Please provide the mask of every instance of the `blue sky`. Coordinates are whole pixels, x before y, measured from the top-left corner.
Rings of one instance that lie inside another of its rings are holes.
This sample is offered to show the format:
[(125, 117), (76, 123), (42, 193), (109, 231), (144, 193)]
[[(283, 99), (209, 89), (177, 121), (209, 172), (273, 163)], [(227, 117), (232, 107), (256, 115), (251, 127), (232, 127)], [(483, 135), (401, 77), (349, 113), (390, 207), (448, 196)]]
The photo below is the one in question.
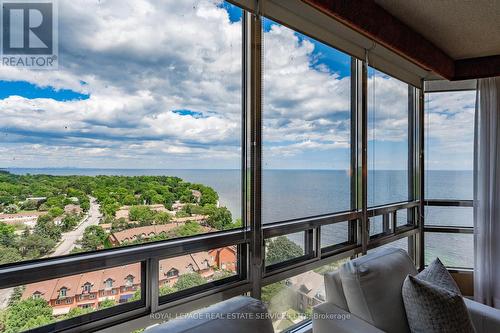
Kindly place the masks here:
[[(4, 141), (0, 148), (0, 167), (194, 168), (239, 168), (241, 139), (241, 9), (221, 1), (195, 1), (195, 5), (172, 0), (157, 1), (141, 0), (125, 4), (117, 0), (83, 5), (83, 0), (60, 3), (60, 68), (56, 71), (29, 72), (0, 67), (0, 134)], [(350, 94), (350, 57), (320, 42), (265, 19), (264, 26), (264, 166), (268, 168), (289, 169), (349, 169)], [(406, 169), (406, 85), (381, 73), (370, 72), (369, 115), (371, 119), (369, 153), (372, 169)], [(431, 101), (430, 116), (433, 125), (429, 139), (436, 151), (456, 152), (443, 154), (431, 152), (430, 168), (466, 169), (470, 167), (468, 153), (455, 153), (470, 143), (470, 130), (460, 136), (453, 133), (454, 128), (470, 122), (472, 96), (465, 94), (458, 96), (438, 96)], [(78, 17), (78, 29), (74, 25), (74, 17)], [(95, 35), (101, 36), (98, 40), (87, 38)]]

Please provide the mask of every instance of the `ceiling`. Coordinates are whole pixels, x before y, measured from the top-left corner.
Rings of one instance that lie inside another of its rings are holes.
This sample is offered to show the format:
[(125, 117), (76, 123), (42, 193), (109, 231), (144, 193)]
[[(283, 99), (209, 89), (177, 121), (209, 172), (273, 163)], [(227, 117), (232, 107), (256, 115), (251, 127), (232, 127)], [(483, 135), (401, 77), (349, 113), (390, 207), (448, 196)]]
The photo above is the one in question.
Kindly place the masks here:
[(415, 31), (419, 33), (453, 59), (475, 58), (496, 55), (500, 55), (500, 0), (375, 0), (376, 3)]

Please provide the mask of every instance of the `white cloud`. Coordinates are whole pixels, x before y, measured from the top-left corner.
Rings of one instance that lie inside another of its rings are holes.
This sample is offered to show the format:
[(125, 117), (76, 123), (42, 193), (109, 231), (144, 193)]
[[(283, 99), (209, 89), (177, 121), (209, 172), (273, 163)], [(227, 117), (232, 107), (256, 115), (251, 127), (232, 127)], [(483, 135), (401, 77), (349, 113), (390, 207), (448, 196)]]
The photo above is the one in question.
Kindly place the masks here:
[[(49, 98), (29, 99), (13, 96), (0, 101), (0, 133), (4, 142), (0, 159), (1, 166), (166, 167), (239, 167), (240, 159), (242, 42), (241, 22), (231, 22), (220, 0), (139, 0), (128, 2), (117, 0), (88, 1), (87, 0), (59, 1), (60, 21), (60, 71), (31, 71), (0, 67), (0, 80), (27, 81), (42, 87), (71, 90), (90, 95), (88, 100), (58, 101)], [(300, 156), (305, 152), (333, 152), (348, 149), (350, 137), (350, 79), (339, 75), (335, 70), (317, 62), (314, 43), (302, 38), (288, 28), (274, 25), (264, 35), (264, 140), (268, 158), (278, 160), (283, 156)], [(385, 76), (370, 78), (369, 89), (376, 91), (374, 107), (375, 134), (379, 141), (402, 141), (406, 134), (406, 86)], [(466, 121), (458, 116), (446, 117), (449, 123), (436, 130), (433, 135), (445, 136), (455, 125)], [(174, 110), (191, 110), (202, 116), (181, 115)], [(438, 113), (432, 117), (444, 117)]]

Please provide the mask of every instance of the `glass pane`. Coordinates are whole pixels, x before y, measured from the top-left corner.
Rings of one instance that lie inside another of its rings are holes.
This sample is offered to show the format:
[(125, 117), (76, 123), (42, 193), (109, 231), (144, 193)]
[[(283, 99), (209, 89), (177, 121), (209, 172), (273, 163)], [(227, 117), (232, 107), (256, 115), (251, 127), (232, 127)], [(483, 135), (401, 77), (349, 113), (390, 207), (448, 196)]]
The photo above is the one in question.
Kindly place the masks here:
[(427, 225), (450, 226), (473, 227), (473, 207), (443, 207), (425, 206), (425, 222)]
[(474, 264), (473, 245), (473, 235), (471, 234), (432, 233), (428, 232), (425, 235), (425, 261), (426, 265), (430, 264), (437, 256), (447, 267), (473, 268)]
[(348, 259), (344, 259), (338, 261), (276, 283), (262, 287), (262, 300), (266, 303), (273, 322), (274, 331), (278, 333), (284, 331), (290, 327), (303, 321), (311, 318), (313, 307), (324, 302), (326, 298), (323, 274), (337, 269)]
[(19, 332), (47, 325), (56, 322), (127, 303), (141, 300), (141, 263), (135, 263), (81, 274), (58, 278), (0, 290), (3, 332)]
[(238, 255), (236, 246), (228, 246), (226, 247), (189, 254), (177, 257), (159, 260), (159, 295), (163, 296), (209, 283), (214, 281), (236, 276), (238, 271), (237, 262)]
[(383, 217), (379, 215), (380, 216), (376, 216), (369, 218), (370, 223), (369, 226), (370, 231), (369, 234), (370, 236), (382, 233), (384, 232), (383, 219)]
[(368, 196), (368, 206), (374, 206), (409, 200), (408, 199), (408, 84), (402, 82), (370, 67), (368, 73)]
[(326, 45), (274, 22), (264, 18), (263, 57), (263, 170), (263, 221), (266, 223), (350, 210), (350, 57)]
[(411, 221), (408, 220), (408, 213), (410, 213), (410, 217), (414, 210), (415, 209), (400, 209), (402, 210), (398, 210), (396, 214), (396, 225), (397, 227), (407, 225), (407, 224), (411, 224)]
[(348, 234), (349, 226), (349, 222), (335, 223), (337, 224), (327, 225), (321, 226), (321, 247), (323, 248), (347, 242), (349, 241), (349, 232)]
[(284, 236), (280, 236), (268, 239), (265, 240), (265, 261), (267, 266), (297, 258), (305, 255), (304, 242), (305, 232), (299, 232), (297, 233), (291, 234)]
[(426, 175), (425, 180), (426, 184), (425, 193), (427, 199), (473, 199), (473, 179), (472, 175), (473, 161), (475, 91), (464, 91), (460, 92), (452, 92), (430, 93), (426, 94), (425, 110), (426, 124), (425, 132), (426, 142)]
[(370, 253), (376, 252), (382, 250), (382, 249), (393, 248), (397, 248), (405, 250), (407, 253), (408, 251), (408, 238), (402, 238), (384, 245), (377, 247), (368, 251)]
[[(169, 1), (145, 10), (139, 2), (93, 1), (63, 1), (59, 3), (60, 58), (58, 70), (32, 73), (0, 68), (0, 116), (2, 124), (2, 140), (0, 162), (0, 228), (2, 232), (0, 264), (174, 238), (240, 227), (241, 192), (242, 10), (224, 1), (197, 0), (193, 1)], [(81, 30), (74, 27), (76, 16)]]

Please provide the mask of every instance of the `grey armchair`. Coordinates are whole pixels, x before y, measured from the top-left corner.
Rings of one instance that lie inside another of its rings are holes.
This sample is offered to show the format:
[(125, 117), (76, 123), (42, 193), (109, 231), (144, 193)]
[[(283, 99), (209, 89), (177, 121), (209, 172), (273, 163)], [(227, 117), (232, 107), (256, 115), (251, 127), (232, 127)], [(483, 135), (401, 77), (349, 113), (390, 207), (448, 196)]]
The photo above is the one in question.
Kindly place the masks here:
[[(343, 265), (339, 270), (325, 275), (326, 302), (314, 308), (313, 323), (313, 333), (355, 333), (359, 332), (374, 333), (397, 333), (410, 332), (407, 321), (401, 291), (403, 282), (408, 274), (416, 275), (417, 271), (412, 261), (404, 250), (392, 248), (388, 248), (353, 260)], [(495, 309), (465, 298), (465, 303), (471, 315), (473, 323), (478, 333), (489, 333), (500, 332), (500, 310)]]

